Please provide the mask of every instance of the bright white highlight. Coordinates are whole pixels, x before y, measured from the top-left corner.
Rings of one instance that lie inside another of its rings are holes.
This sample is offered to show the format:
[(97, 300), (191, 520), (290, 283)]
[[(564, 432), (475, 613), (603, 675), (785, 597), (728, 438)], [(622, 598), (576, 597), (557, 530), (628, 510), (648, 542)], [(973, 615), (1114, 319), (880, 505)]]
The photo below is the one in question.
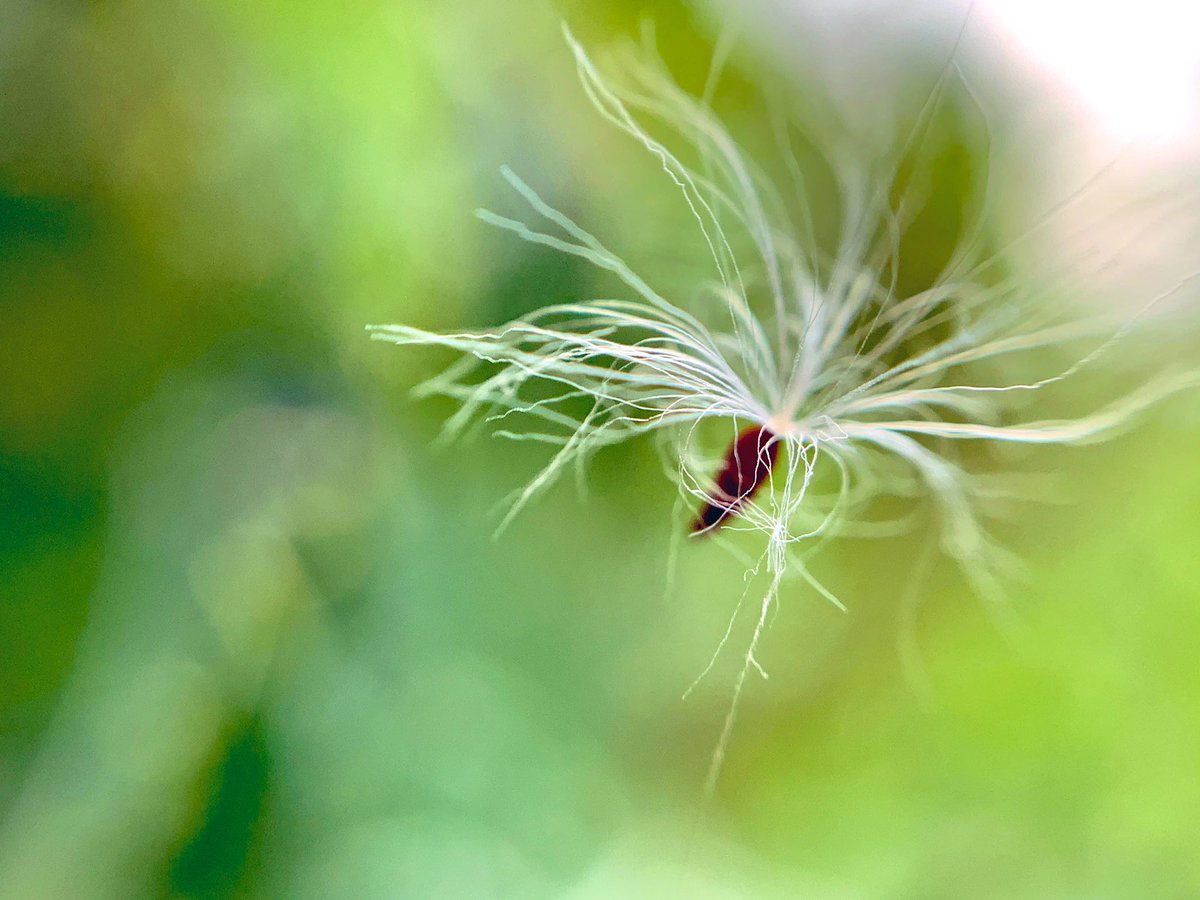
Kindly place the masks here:
[(1180, 0), (988, 0), (983, 5), (988, 16), (998, 22), (1037, 63), (1068, 84), (1104, 128), (1116, 139), (1178, 139), (1195, 130), (1200, 120), (1200, 3)]

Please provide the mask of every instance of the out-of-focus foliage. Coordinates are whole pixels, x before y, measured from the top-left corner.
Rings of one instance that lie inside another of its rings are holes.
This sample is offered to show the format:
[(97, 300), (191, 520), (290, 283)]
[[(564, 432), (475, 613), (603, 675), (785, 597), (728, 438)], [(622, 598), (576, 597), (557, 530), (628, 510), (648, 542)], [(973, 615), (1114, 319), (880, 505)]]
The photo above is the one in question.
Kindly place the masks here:
[[(470, 211), (510, 203), (494, 171), (505, 162), (668, 285), (689, 285), (699, 249), (678, 240), (688, 221), (654, 163), (601, 124), (582, 97), (557, 28), (566, 14), (583, 41), (602, 42), (653, 16), (663, 54), (688, 89), (701, 90), (718, 31), (707, 14), (666, 4), (536, 4), (24, 2), (6, 4), (0, 47), (0, 896), (23, 897), (926, 896), (1185, 896), (1200, 893), (1200, 696), (1194, 662), (1200, 652), (1200, 485), (1193, 459), (1200, 424), (1186, 398), (1113, 446), (1039, 456), (1029, 468), (1060, 473), (1061, 506), (1018, 506), (1006, 537), (1030, 565), (1005, 610), (987, 608), (944, 572), (914, 600), (902, 589), (920, 538), (846, 544), (821, 557), (820, 572), (850, 603), (849, 615), (791, 584), (758, 655), (773, 678), (749, 687), (716, 797), (702, 799), (703, 772), (726, 708), (735, 659), (719, 665), (685, 703), (678, 698), (712, 653), (744, 585), (741, 565), (714, 545), (685, 546), (668, 595), (669, 531), (681, 513), (650, 447), (617, 448), (596, 457), (584, 499), (560, 487), (492, 542), (497, 506), (543, 459), (537, 447), (491, 440), (432, 447), (446, 404), (412, 401), (407, 390), (446, 359), (369, 343), (365, 323), (403, 320), (433, 329), (497, 323), (548, 302), (594, 294), (597, 276), (571, 262), (489, 231)], [(757, 71), (735, 55), (722, 102), (752, 127)], [(938, 223), (962, 213), (940, 193), (909, 251), (937, 258)], [(987, 150), (967, 125), (941, 171), (970, 172)]]

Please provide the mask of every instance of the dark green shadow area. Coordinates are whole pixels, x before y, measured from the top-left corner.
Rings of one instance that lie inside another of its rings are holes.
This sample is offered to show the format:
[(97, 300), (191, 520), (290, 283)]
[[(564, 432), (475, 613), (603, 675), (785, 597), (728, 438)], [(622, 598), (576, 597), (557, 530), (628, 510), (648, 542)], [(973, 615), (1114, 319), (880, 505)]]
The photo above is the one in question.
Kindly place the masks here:
[(201, 824), (172, 859), (168, 875), (168, 885), (172, 895), (202, 900), (240, 895), (239, 886), (246, 885), (253, 876), (257, 842), (264, 826), (269, 802), (271, 769), (265, 733), (260, 719), (252, 718), (232, 733), (222, 755), (208, 775), (211, 786)]

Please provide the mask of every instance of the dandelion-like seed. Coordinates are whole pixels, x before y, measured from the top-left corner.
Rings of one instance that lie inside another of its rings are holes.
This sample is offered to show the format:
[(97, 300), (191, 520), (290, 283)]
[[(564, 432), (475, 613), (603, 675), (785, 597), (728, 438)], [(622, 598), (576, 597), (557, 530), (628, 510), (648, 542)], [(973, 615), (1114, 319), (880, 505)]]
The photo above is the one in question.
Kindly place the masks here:
[[(805, 567), (806, 548), (834, 535), (887, 532), (857, 515), (869, 499), (921, 492), (937, 511), (939, 546), (982, 595), (996, 595), (998, 551), (979, 513), (980, 488), (953, 451), (958, 441), (1074, 445), (1103, 438), (1150, 404), (1198, 381), (1194, 371), (1162, 376), (1080, 418), (1021, 422), (1019, 397), (1080, 373), (1129, 329), (1094, 317), (1072, 318), (1034, 298), (1013, 279), (996, 275), (1003, 253), (984, 254), (978, 234), (962, 240), (940, 275), (925, 290), (901, 296), (896, 282), (900, 238), (915, 213), (910, 193), (896, 190), (900, 161), (921, 136), (940, 91), (958, 70), (949, 62), (900, 151), (884, 166), (831, 158), (842, 206), (836, 252), (822, 256), (812, 239), (812, 223), (791, 224), (766, 177), (748, 160), (705, 102), (686, 95), (655, 65), (631, 65), (622, 85), (603, 77), (579, 43), (566, 31), (584, 90), (601, 115), (651, 153), (681, 195), (712, 258), (716, 279), (700, 298), (685, 304), (664, 296), (599, 239), (555, 208), (508, 168), (502, 174), (542, 221), (542, 228), (480, 210), (481, 219), (533, 243), (585, 260), (623, 283), (627, 296), (550, 305), (493, 330), (439, 334), (404, 325), (372, 326), (372, 337), (402, 345), (443, 346), (464, 356), (421, 389), (462, 401), (446, 427), (451, 436), (481, 416), (528, 423), (498, 432), (514, 439), (544, 442), (557, 448), (544, 468), (517, 495), (500, 528), (568, 469), (601, 448), (653, 432), (661, 437), (679, 487), (696, 510), (686, 527), (697, 537), (723, 528), (762, 532), (766, 545), (754, 569), (765, 566), (767, 581), (709, 773), (710, 789), (721, 767), (746, 676), (760, 669), (754, 655), (785, 575), (798, 575), (830, 602), (842, 605)], [(1003, 373), (1001, 362), (1089, 339), (1094, 347), (1069, 368), (1033, 381), (978, 383), (979, 372)], [(704, 165), (691, 168), (641, 124), (646, 116), (677, 134)], [(723, 455), (701, 426), (714, 420), (728, 424)], [(837, 474), (831, 491), (812, 487), (819, 465)], [(536, 381), (554, 388), (534, 397), (527, 388)], [(803, 173), (792, 156), (790, 168), (802, 193)]]

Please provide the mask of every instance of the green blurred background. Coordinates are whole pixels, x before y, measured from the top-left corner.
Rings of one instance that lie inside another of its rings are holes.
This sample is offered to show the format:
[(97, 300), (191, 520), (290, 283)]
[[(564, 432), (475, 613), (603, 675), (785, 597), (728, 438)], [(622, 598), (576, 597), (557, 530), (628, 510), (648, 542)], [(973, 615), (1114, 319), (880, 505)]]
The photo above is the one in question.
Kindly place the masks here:
[[(686, 220), (653, 163), (599, 121), (578, 86), (558, 29), (563, 15), (589, 43), (635, 32), (646, 15), (682, 82), (698, 89), (719, 32), (713, 12), (667, 4), (333, 3), (9, 0), (0, 30), (0, 897), (1200, 897), (1200, 482), (1194, 397), (1171, 403), (1111, 446), (1036, 456), (1031, 469), (1061, 472), (1063, 505), (1023, 507), (1002, 535), (1030, 566), (1011, 586), (1007, 628), (949, 572), (936, 573), (917, 602), (902, 595), (916, 541), (851, 542), (823, 552), (815, 568), (851, 606), (847, 615), (791, 583), (758, 655), (772, 678), (749, 683), (722, 778), (711, 801), (701, 786), (739, 660), (730, 653), (686, 702), (679, 697), (708, 659), (744, 586), (741, 565), (714, 545), (684, 547), (673, 592), (665, 590), (670, 529), (681, 513), (650, 446), (615, 447), (597, 457), (585, 498), (563, 483), (493, 542), (497, 506), (545, 460), (541, 448), (480, 437), (445, 448), (433, 444), (448, 403), (411, 400), (409, 388), (448, 360), (367, 341), (365, 323), (402, 321), (434, 329), (495, 324), (550, 301), (590, 295), (601, 279), (571, 261), (491, 231), (470, 215), (476, 206), (517, 211), (495, 170), (506, 163), (661, 281), (685, 283), (696, 256), (677, 248)], [(725, 101), (753, 94), (735, 56)], [(913, 71), (937, 71), (934, 47)]]

